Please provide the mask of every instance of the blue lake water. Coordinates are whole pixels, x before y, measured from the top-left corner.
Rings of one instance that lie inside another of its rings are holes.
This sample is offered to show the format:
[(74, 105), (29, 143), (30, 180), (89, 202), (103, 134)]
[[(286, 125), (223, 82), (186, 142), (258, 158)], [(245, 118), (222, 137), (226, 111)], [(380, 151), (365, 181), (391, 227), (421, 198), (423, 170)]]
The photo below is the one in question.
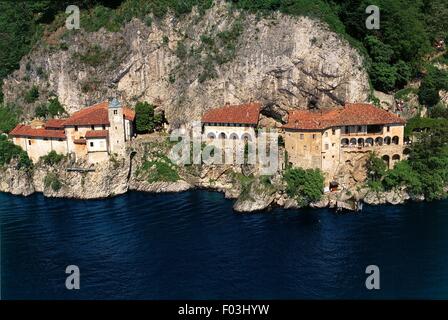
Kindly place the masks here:
[[(0, 194), (1, 243), (1, 294), (3, 299), (274, 299), (352, 298), (356, 299), (391, 298), (448, 298), (448, 202), (416, 203), (400, 206), (365, 207), (361, 213), (336, 214), (330, 210), (290, 210), (276, 209), (263, 213), (243, 215), (232, 212), (232, 201), (224, 199), (222, 194), (204, 191), (191, 191), (186, 193), (157, 195), (133, 192), (111, 199), (87, 201), (45, 198), (39, 194), (26, 198)], [(69, 265), (78, 265), (81, 273), (81, 289), (70, 291), (65, 288), (65, 268)], [(366, 266), (379, 265), (381, 290), (370, 291), (365, 288)]]

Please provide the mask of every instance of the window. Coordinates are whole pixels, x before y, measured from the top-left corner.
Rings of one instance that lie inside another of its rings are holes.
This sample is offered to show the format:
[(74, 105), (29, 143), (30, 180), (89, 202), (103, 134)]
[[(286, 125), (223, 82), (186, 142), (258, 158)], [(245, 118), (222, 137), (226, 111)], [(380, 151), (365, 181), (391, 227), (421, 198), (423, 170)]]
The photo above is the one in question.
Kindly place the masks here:
[(390, 126), (387, 126), (387, 132), (390, 132)]
[(315, 139), (315, 136), (317, 135), (313, 134), (312, 137), (312, 139)]
[(329, 144), (325, 144), (325, 150), (329, 150)]
[(328, 137), (328, 132), (325, 132), (325, 137)]
[(106, 127), (103, 123), (102, 128), (104, 131), (106, 128)]
[(332, 157), (333, 158), (335, 158), (334, 154)]
[(76, 126), (74, 127), (75, 131), (78, 131), (78, 126)]
[(325, 156), (323, 156), (323, 159), (325, 159)]
[(90, 147), (93, 147), (94, 146), (94, 142), (90, 142)]
[(28, 139), (28, 144), (31, 145), (32, 144), (30, 139), (29, 141)]
[(114, 110), (114, 115), (117, 115), (118, 113), (118, 111), (116, 110)]
[(303, 140), (304, 138), (304, 134), (300, 134), (300, 139)]
[(358, 126), (358, 132), (362, 132), (362, 126)]
[(91, 125), (91, 130), (95, 130), (95, 129), (94, 125)]
[(336, 146), (335, 145), (335, 143), (332, 143), (332, 147)]
[(333, 128), (332, 131), (332, 135), (335, 135), (336, 130)]

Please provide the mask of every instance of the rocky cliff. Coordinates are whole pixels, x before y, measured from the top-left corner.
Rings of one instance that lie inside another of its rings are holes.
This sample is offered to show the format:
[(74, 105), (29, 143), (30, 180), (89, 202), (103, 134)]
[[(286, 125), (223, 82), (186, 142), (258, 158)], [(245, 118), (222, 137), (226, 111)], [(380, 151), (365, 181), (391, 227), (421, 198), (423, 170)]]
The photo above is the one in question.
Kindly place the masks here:
[[(293, 17), (277, 14), (261, 17), (229, 9), (225, 3), (220, 2), (202, 14), (196, 11), (180, 17), (169, 15), (162, 19), (152, 17), (149, 24), (136, 19), (131, 20), (118, 32), (109, 32), (103, 29), (90, 33), (81, 30), (67, 31), (62, 27), (35, 47), (31, 53), (22, 59), (19, 70), (10, 75), (4, 82), (3, 89), (6, 101), (16, 103), (25, 109), (24, 115), (30, 117), (35, 107), (47, 99), (49, 95), (57, 95), (67, 111), (72, 112), (110, 96), (119, 96), (131, 106), (138, 100), (148, 101), (164, 109), (169, 122), (177, 126), (189, 119), (198, 119), (205, 110), (222, 105), (226, 102), (235, 103), (257, 100), (263, 103), (265, 114), (273, 115), (277, 118), (285, 116), (288, 109), (297, 107), (304, 108), (310, 105), (323, 106), (339, 105), (346, 101), (366, 101), (369, 93), (368, 77), (363, 66), (363, 60), (356, 50), (323, 23), (306, 17)], [(33, 85), (38, 86), (40, 95), (36, 102), (28, 103), (24, 100), (24, 95)]]

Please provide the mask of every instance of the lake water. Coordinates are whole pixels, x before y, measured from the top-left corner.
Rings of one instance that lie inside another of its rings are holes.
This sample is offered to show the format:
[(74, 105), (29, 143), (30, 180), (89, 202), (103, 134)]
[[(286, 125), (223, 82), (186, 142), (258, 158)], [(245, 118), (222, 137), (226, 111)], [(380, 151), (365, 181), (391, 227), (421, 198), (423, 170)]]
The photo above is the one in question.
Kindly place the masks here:
[[(111, 199), (87, 201), (44, 198), (40, 193), (27, 198), (0, 194), (1, 243), (1, 294), (3, 299), (278, 299), (352, 298), (357, 299), (388, 298), (448, 298), (448, 202), (416, 203), (400, 206), (365, 206), (361, 213), (336, 214), (331, 210), (291, 210), (275, 209), (268, 212), (242, 215), (232, 212), (233, 201), (224, 199), (222, 194), (204, 191), (191, 191), (186, 193), (157, 195), (134, 192)], [(69, 265), (77, 265), (81, 273), (81, 290), (68, 291), (65, 286), (65, 268)], [(380, 290), (369, 291), (365, 287), (365, 270), (368, 265), (377, 265), (380, 269)]]

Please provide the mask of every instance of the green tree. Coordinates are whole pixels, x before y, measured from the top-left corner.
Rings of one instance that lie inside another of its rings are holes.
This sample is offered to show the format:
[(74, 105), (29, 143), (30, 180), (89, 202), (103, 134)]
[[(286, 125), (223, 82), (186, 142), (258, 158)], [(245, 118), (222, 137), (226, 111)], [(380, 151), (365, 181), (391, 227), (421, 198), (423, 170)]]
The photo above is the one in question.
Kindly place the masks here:
[(17, 112), (14, 107), (10, 106), (2, 105), (0, 105), (0, 133), (9, 133), (18, 123), (18, 116)]
[(50, 99), (48, 105), (48, 114), (52, 117), (60, 116), (67, 113), (66, 112), (65, 109), (59, 101), (57, 97), (54, 97)]
[(300, 205), (304, 206), (310, 204), (308, 203), (319, 201), (322, 197), (324, 185), (324, 178), (321, 172), (317, 169), (309, 169), (305, 170), (301, 168), (290, 168), (285, 171), (284, 176), (284, 180), (286, 181), (287, 185), (286, 191), (289, 197), (296, 199)]
[(32, 162), (25, 151), (18, 146), (9, 141), (5, 135), (0, 135), (0, 165), (8, 165), (13, 159), (17, 159), (17, 169), (30, 169), (32, 166)]
[(39, 97), (39, 91), (37, 86), (33, 85), (30, 90), (26, 92), (25, 97), (24, 97), (26, 102), (28, 103), (32, 103), (36, 101)]
[(155, 113), (153, 105), (146, 102), (138, 102), (135, 107), (136, 117), (136, 128), (138, 132), (149, 132), (154, 131), (156, 127), (162, 123), (162, 115)]

